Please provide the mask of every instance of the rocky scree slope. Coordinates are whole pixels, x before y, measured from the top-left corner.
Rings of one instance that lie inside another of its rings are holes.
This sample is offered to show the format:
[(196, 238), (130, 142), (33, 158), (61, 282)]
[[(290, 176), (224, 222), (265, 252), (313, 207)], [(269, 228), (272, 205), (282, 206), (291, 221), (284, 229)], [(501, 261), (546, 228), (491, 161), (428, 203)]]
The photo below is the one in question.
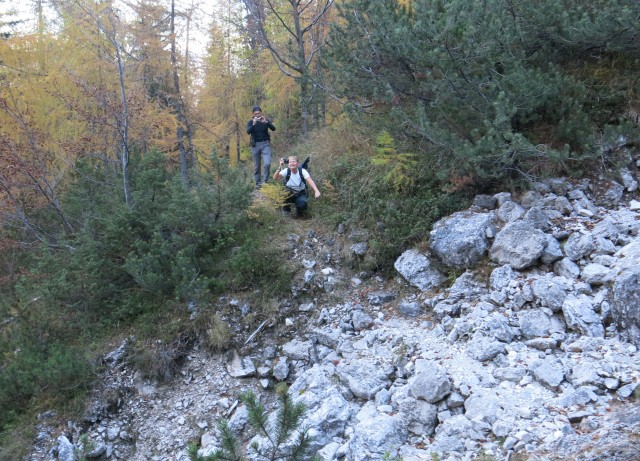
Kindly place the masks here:
[[(212, 356), (196, 347), (188, 356), (179, 380), (162, 386), (142, 380), (126, 363), (127, 342), (104, 358), (110, 366), (82, 421), (70, 421), (63, 430), (55, 429), (44, 414), (30, 460), (73, 460), (73, 451), (83, 450), (88, 459), (131, 460), (187, 460), (186, 444), (194, 441), (205, 455), (220, 445), (214, 420), (225, 417), (244, 440), (263, 445), (267, 440), (249, 433), (246, 408), (236, 399), (241, 391), (252, 389), (273, 409), (271, 388), (279, 381), (288, 381), (293, 399), (308, 406), (305, 420), (322, 460), (364, 461), (390, 459), (417, 460), (636, 460), (640, 451), (640, 407), (636, 388), (640, 378), (640, 203), (636, 201), (637, 183), (630, 172), (620, 182), (547, 180), (516, 199), (507, 193), (476, 197), (473, 207), (438, 221), (428, 237), (428, 250), (409, 249), (396, 260), (397, 277), (390, 279), (350, 273), (346, 260), (367, 257), (367, 233), (340, 228), (328, 236), (309, 229), (287, 236), (299, 269), (288, 297), (281, 302), (282, 319), (256, 333), (236, 351)], [(220, 304), (245, 312), (252, 308), (233, 298), (221, 298)], [(249, 460), (259, 459), (249, 449)]]

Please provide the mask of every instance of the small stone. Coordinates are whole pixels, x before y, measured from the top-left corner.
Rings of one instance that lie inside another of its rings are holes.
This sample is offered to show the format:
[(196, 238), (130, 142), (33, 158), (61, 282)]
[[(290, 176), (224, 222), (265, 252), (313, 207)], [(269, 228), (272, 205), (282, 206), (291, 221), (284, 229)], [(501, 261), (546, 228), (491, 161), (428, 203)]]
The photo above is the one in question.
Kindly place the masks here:
[(636, 388), (639, 385), (636, 383), (632, 383), (626, 385), (619, 388), (616, 393), (617, 393), (618, 397), (625, 399), (630, 397), (634, 392)]
[(351, 246), (350, 249), (352, 253), (358, 256), (363, 256), (367, 253), (368, 249), (368, 244), (365, 242), (360, 242), (362, 243), (357, 243)]
[(300, 305), (298, 309), (301, 312), (309, 312), (313, 310), (315, 306), (316, 305), (312, 302), (310, 303), (305, 303)]

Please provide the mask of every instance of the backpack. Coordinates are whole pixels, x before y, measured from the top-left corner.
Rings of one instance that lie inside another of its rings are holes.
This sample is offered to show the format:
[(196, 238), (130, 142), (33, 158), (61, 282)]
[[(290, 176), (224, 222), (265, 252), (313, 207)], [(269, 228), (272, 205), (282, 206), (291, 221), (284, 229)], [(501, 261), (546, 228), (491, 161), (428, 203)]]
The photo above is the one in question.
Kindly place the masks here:
[[(303, 162), (298, 168), (300, 170), (304, 169), (308, 171), (308, 165), (310, 161), (310, 157), (307, 157)], [(291, 174), (291, 169), (287, 167), (287, 174), (284, 180), (284, 181), (285, 186), (288, 182), (290, 178)], [(300, 171), (300, 176), (302, 183), (305, 187), (306, 189), (306, 181), (302, 173), (302, 171)]]

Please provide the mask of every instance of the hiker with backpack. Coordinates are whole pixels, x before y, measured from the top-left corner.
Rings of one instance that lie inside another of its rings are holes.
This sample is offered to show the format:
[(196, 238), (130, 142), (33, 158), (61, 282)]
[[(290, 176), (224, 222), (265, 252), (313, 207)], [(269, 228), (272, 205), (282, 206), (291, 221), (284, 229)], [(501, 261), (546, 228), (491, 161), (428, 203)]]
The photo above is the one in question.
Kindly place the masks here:
[(271, 154), (269, 130), (273, 131), (277, 130), (271, 121), (263, 115), (260, 106), (254, 106), (252, 109), (252, 118), (247, 125), (247, 132), (250, 136), (250, 146), (254, 164), (254, 176), (257, 189), (269, 179), (270, 173)]
[(285, 211), (289, 211), (292, 203), (295, 205), (298, 215), (301, 215), (308, 206), (308, 199), (306, 189), (307, 183), (312, 188), (315, 194), (315, 199), (319, 198), (321, 194), (308, 172), (306, 168), (299, 167), (297, 155), (288, 157), (288, 167), (285, 168), (285, 159), (281, 158), (279, 164), (279, 168), (274, 174), (273, 179), (277, 181), (282, 179), (287, 190), (290, 193), (285, 202)]

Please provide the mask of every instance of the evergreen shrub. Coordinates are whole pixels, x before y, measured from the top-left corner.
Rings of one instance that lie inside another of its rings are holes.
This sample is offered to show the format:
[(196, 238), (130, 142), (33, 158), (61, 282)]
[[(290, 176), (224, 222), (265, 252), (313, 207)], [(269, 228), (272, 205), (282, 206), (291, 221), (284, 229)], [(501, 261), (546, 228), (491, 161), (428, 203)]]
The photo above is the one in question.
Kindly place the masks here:
[[(173, 310), (176, 301), (205, 300), (212, 295), (207, 288), (229, 286), (227, 256), (235, 245), (243, 246), (248, 230), (246, 212), (249, 202), (251, 184), (241, 172), (216, 163), (210, 172), (194, 172), (196, 187), (186, 191), (177, 175), (171, 171), (164, 156), (158, 153), (149, 153), (143, 158), (135, 158), (132, 167), (133, 206), (127, 207), (110, 171), (101, 164), (85, 161), (78, 164), (78, 175), (63, 186), (62, 205), (75, 232), (55, 235), (55, 245), (43, 246), (32, 253), (30, 265), (15, 285), (14, 305), (2, 308), (12, 319), (0, 333), (0, 421), (4, 425), (12, 415), (23, 411), (31, 398), (45, 392), (62, 393), (62, 389), (72, 389), (82, 384), (90, 366), (78, 351), (91, 349), (96, 342), (142, 318), (156, 330), (147, 332), (150, 337), (157, 333), (165, 312)], [(141, 348), (137, 361), (147, 374), (158, 379), (167, 379), (174, 374), (184, 349), (183, 343), (188, 327), (184, 326), (176, 334)], [(215, 347), (221, 347), (227, 341), (219, 328)]]
[(240, 398), (247, 408), (249, 425), (264, 439), (262, 444), (253, 443), (244, 451), (238, 434), (233, 431), (225, 420), (220, 420), (217, 427), (221, 443), (219, 448), (209, 455), (203, 456), (198, 454), (198, 448), (196, 444), (190, 444), (188, 448), (189, 457), (193, 461), (242, 461), (248, 458), (246, 452), (251, 453), (251, 459), (270, 461), (278, 460), (291, 461), (320, 461), (312, 445), (312, 439), (306, 428), (302, 426), (302, 420), (307, 408), (301, 403), (294, 403), (288, 392), (288, 386), (284, 383), (280, 383), (276, 388), (276, 393), (278, 400), (278, 408), (273, 419), (269, 418), (266, 407), (254, 393), (250, 391), (242, 394)]
[(88, 361), (78, 349), (62, 343), (51, 343), (44, 345), (33, 342), (12, 343), (16, 349), (10, 352), (10, 357), (4, 346), (0, 352), (4, 353), (2, 369), (0, 371), (0, 430), (26, 408), (32, 398), (46, 392), (59, 397), (66, 395), (70, 396), (80, 388), (88, 384), (90, 366)]
[(395, 260), (406, 246), (426, 239), (432, 224), (441, 217), (466, 206), (469, 201), (462, 192), (443, 190), (434, 173), (436, 166), (433, 159), (408, 152), (398, 144), (390, 133), (384, 132), (372, 139), (361, 133), (353, 134), (360, 131), (350, 121), (336, 128), (342, 135), (330, 136), (329, 161), (325, 158), (313, 174), (321, 178), (323, 195), (317, 203), (318, 209), (317, 215), (326, 221), (364, 227), (371, 230), (369, 238), (371, 258), (380, 269), (390, 268)]
[(249, 204), (249, 184), (234, 170), (224, 170), (221, 175), (202, 174), (197, 188), (185, 190), (178, 175), (168, 170), (164, 157), (157, 153), (147, 155), (132, 172), (134, 204), (131, 208), (124, 205), (115, 190), (94, 190), (91, 183), (79, 180), (69, 195), (70, 208), (83, 211), (77, 217), (79, 232), (67, 243), (72, 251), (41, 252), (37, 281), (29, 281), (22, 295), (46, 293), (50, 304), (60, 303), (75, 315), (82, 313), (89, 322), (111, 323), (133, 318), (174, 299), (187, 300), (199, 295), (201, 290), (220, 272), (217, 268), (231, 244), (242, 237), (246, 216), (243, 211)]
[(471, 175), (480, 187), (514, 177), (529, 178), (551, 174), (569, 174), (589, 165), (590, 160), (599, 155), (598, 138), (609, 126), (625, 129), (625, 114), (639, 99), (637, 79), (640, 69), (640, 53), (636, 44), (640, 26), (640, 3), (627, 0), (511, 2), (504, 0), (473, 1), (463, 0), (446, 1), (414, 0), (410, 2), (352, 0), (339, 4), (340, 19), (334, 23), (328, 55), (337, 92), (348, 101), (347, 108), (358, 123), (375, 132), (386, 129), (401, 143), (415, 146), (407, 150), (436, 159), (434, 172), (443, 180)]
[[(288, 290), (288, 284), (291, 280), (291, 270), (286, 263), (286, 259), (281, 250), (269, 244), (259, 229), (254, 231), (254, 238), (249, 238), (241, 245), (233, 249), (225, 266), (228, 271), (226, 277), (230, 282), (230, 288), (259, 287), (266, 293), (277, 293)], [(272, 230), (268, 232), (278, 232)]]

